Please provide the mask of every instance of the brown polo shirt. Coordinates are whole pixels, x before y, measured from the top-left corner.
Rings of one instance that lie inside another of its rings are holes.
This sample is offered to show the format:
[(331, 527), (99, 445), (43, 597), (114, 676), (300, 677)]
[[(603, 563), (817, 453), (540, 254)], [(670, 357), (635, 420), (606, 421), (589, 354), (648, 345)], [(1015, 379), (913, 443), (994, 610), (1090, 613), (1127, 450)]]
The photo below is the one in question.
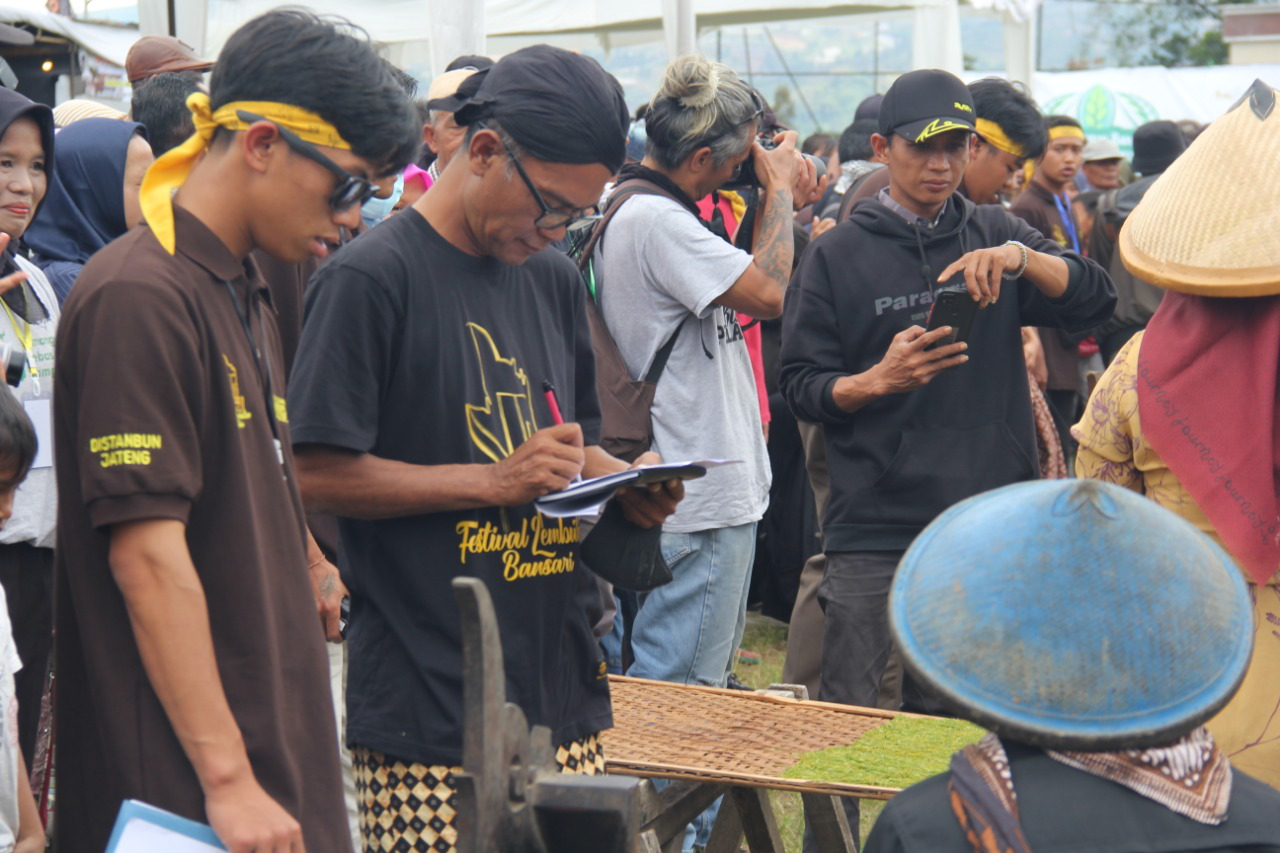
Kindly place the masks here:
[[(303, 824), (307, 851), (350, 851), (322, 632), (307, 575), (303, 513), (293, 474), (279, 333), (255, 265), (242, 263), (193, 215), (176, 207), (177, 254), (169, 256), (146, 227), (136, 228), (93, 256), (64, 307), (57, 360), (54, 441), (58, 462), (57, 621), (59, 851), (102, 851), (121, 801), (132, 797), (205, 822), (203, 792), (143, 669), (122, 597), (107, 562), (111, 525), (135, 520), (174, 519), (184, 523), (189, 548), (207, 600), (214, 648), (222, 684), (260, 785)], [(249, 317), (253, 345), (241, 318)]]
[[(1067, 249), (1072, 250), (1068, 234), (1052, 194), (1037, 182), (1031, 181), (1009, 210), (1045, 236)], [(1042, 343), (1049, 376), (1048, 390), (1059, 391), (1074, 391), (1080, 388), (1079, 366), (1080, 362), (1077, 347), (1064, 341), (1056, 329), (1044, 328), (1038, 330)]]

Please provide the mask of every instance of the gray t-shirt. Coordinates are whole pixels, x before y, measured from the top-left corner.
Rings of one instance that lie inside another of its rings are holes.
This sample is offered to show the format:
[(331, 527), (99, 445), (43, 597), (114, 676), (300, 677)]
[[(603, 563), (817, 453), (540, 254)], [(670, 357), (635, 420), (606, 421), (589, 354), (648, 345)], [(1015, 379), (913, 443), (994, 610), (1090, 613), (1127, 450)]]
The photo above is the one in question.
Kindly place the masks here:
[(686, 483), (686, 498), (663, 526), (669, 532), (690, 532), (733, 526), (759, 520), (766, 509), (771, 478), (753, 373), (736, 311), (713, 304), (747, 269), (752, 257), (709, 232), (685, 207), (665, 197), (633, 196), (614, 217), (596, 251), (595, 273), (603, 316), (633, 377), (643, 377), (661, 346), (680, 328), (679, 337), (657, 386), (653, 412), (655, 449), (667, 462), (717, 458), (741, 459), (744, 463), (710, 470), (706, 477)]

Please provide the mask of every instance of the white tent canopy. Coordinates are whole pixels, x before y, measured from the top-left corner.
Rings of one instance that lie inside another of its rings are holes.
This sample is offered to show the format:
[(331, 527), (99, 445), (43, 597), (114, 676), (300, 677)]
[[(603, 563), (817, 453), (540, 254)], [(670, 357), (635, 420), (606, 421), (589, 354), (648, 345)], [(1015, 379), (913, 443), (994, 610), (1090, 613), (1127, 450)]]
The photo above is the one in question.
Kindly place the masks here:
[[(502, 49), (547, 38), (567, 45), (612, 45), (650, 40), (663, 33), (670, 56), (694, 51), (698, 32), (719, 26), (844, 15), (911, 14), (914, 26), (913, 67), (939, 67), (958, 72), (962, 71), (958, 0), (630, 0), (482, 0), (368, 0), (358, 5), (342, 0), (302, 0), (317, 12), (351, 18), (387, 47), (390, 59), (403, 67), (413, 65), (437, 74), (451, 57), (466, 53), (485, 53), (489, 37)], [(203, 56), (214, 58), (229, 35), (246, 20), (281, 4), (282, 0), (174, 0), (176, 34)], [(83, 23), (41, 11), (0, 7), (0, 18), (31, 25), (76, 41), (88, 52), (121, 67), (137, 30)], [(1033, 11), (1040, 0), (966, 0), (973, 5), (1000, 17), (1004, 24), (1007, 76), (1031, 82), (1035, 65)], [(142, 34), (160, 34), (169, 32), (167, 0), (137, 0)]]
[(60, 15), (14, 7), (0, 6), (0, 21), (13, 24), (26, 25), (45, 32), (63, 37), (78, 44), (87, 52), (122, 68), (129, 48), (138, 37), (138, 32), (131, 28), (79, 22)]
[[(348, 16), (391, 49), (393, 62), (412, 54), (437, 74), (452, 56), (486, 52), (486, 37), (583, 35), (606, 38), (644, 31), (664, 31), (669, 52), (673, 55), (692, 50), (698, 28), (823, 16), (912, 10), (915, 22), (914, 65), (962, 70), (958, 0), (696, 0), (633, 0), (624, 4), (615, 0), (488, 0), (482, 4), (460, 0), (369, 0), (357, 6), (336, 0), (310, 0), (305, 4), (319, 12)], [(176, 0), (176, 34), (205, 55), (213, 56), (239, 24), (279, 4), (276, 0)], [(166, 0), (139, 0), (142, 32), (167, 32)]]

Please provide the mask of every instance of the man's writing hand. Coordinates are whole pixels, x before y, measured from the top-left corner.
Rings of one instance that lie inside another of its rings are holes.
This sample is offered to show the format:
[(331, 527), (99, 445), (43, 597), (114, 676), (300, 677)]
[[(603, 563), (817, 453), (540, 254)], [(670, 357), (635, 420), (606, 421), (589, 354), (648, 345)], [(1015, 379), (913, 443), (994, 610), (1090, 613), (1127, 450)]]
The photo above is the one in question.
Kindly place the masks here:
[(508, 457), (491, 466), (493, 506), (512, 506), (528, 503), (543, 495), (564, 489), (581, 473), (585, 460), (582, 431), (577, 423), (566, 423), (542, 429), (535, 433)]

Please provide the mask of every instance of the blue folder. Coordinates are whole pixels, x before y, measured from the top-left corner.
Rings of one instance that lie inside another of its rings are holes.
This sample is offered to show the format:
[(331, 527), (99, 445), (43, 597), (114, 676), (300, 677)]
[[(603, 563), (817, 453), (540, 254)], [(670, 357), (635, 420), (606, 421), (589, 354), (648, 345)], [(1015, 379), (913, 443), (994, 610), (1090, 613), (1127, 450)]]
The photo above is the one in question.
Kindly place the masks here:
[(125, 853), (128, 849), (120, 846), (122, 841), (126, 841), (126, 828), (134, 821), (141, 821), (151, 827), (156, 827), (197, 843), (191, 845), (193, 850), (200, 850), (200, 844), (206, 845), (216, 850), (226, 849), (212, 829), (207, 825), (185, 818), (136, 800), (127, 800), (122, 803), (105, 853)]

